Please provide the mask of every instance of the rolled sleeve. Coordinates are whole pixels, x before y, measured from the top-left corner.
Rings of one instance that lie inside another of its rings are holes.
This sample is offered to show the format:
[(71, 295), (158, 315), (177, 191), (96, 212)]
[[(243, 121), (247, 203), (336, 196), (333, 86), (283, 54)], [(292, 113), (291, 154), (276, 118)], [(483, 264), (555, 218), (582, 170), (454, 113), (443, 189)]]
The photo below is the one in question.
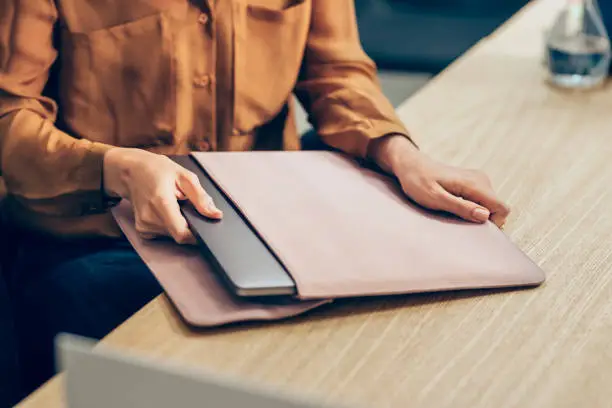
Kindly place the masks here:
[(353, 0), (312, 0), (311, 25), (302, 67), (295, 92), (308, 114), (309, 119), (320, 136), (328, 144), (345, 152), (366, 159), (370, 142), (374, 139), (393, 134), (405, 136), (413, 142), (406, 128), (396, 114), (394, 108), (382, 92), (376, 74), (376, 66), (362, 49), (358, 33)]

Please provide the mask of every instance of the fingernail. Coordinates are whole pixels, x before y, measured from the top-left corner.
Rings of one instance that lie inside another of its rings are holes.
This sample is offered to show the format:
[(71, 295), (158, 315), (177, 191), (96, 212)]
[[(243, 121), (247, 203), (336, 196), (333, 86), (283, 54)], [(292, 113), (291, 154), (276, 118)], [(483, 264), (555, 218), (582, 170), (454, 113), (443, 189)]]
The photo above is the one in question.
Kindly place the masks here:
[(476, 208), (472, 213), (473, 217), (477, 220), (483, 222), (488, 220), (490, 215), (489, 211), (483, 208)]
[(217, 208), (211, 200), (209, 203), (209, 208), (213, 216), (219, 217), (223, 215), (222, 211)]
[(215, 212), (219, 211), (211, 197), (208, 197), (206, 200), (206, 206), (210, 212)]

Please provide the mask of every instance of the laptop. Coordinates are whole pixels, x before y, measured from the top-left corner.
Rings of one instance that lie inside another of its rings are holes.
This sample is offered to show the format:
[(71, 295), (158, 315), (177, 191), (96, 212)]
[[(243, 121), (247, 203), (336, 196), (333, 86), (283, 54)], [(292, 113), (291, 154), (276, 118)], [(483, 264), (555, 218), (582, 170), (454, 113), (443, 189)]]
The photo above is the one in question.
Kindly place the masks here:
[(203, 187), (224, 215), (223, 220), (212, 220), (202, 216), (189, 202), (182, 202), (181, 210), (203, 253), (217, 271), (222, 280), (229, 286), (233, 293), (239, 296), (248, 297), (294, 296), (297, 292), (296, 284), (284, 266), (248, 222), (202, 168), (189, 156), (177, 156), (171, 158), (177, 163), (197, 175)]
[(65, 372), (65, 397), (68, 408), (258, 408), (313, 408), (332, 407), (303, 397), (252, 385), (216, 375), (126, 354), (102, 345), (93, 348), (95, 343), (89, 339), (64, 334), (59, 336), (56, 342), (59, 368)]

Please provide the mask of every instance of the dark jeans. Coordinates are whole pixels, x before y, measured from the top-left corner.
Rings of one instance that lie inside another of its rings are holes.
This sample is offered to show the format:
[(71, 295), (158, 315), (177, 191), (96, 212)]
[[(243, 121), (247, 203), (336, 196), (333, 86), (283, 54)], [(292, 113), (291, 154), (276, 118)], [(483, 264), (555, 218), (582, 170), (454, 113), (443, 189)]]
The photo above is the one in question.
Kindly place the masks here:
[(11, 407), (16, 403), (20, 393), (19, 382), (20, 376), (18, 362), (17, 343), (12, 311), (12, 307), (5, 281), (3, 276), (0, 276), (0, 408)]
[(20, 345), (20, 357), (23, 376), (23, 389), (26, 394), (31, 392), (54, 374), (54, 339), (57, 334), (64, 332), (100, 339), (136, 312), (162, 291), (158, 283), (127, 241), (106, 239), (84, 240), (61, 240), (27, 234), (20, 238), (12, 285), (15, 301), (16, 320)]

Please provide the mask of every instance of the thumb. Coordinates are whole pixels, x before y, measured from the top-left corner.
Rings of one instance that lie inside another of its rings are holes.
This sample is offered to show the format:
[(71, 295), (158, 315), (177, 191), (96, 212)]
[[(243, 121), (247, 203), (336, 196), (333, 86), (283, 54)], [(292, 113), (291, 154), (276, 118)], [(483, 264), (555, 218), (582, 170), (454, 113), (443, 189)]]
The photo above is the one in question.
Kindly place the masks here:
[(490, 218), (490, 211), (478, 204), (462, 198), (450, 193), (441, 187), (440, 188), (439, 195), (437, 199), (437, 209), (451, 213), (464, 219), (473, 222), (484, 223)]
[(196, 175), (192, 173), (181, 173), (177, 181), (177, 186), (180, 190), (194, 206), (198, 211), (201, 214), (209, 218), (218, 219), (222, 218), (223, 214), (215, 205), (212, 199), (205, 191), (201, 185)]

